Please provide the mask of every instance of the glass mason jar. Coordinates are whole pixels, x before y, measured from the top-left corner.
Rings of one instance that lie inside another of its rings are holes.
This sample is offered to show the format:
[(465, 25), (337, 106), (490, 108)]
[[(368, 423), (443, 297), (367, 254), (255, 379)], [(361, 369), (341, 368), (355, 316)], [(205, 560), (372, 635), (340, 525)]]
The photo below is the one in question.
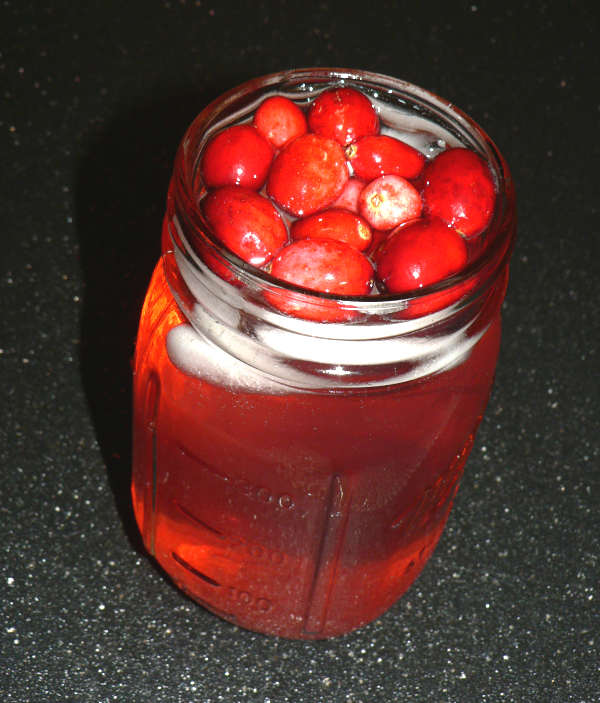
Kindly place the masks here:
[[(177, 152), (164, 221), (161, 257), (154, 272), (142, 312), (136, 348), (134, 377), (133, 508), (147, 549), (183, 591), (221, 617), (248, 629), (294, 638), (323, 638), (345, 633), (378, 617), (406, 591), (430, 557), (442, 532), (492, 386), (500, 341), (500, 315), (515, 232), (515, 201), (510, 173), (496, 146), (474, 122), (445, 100), (401, 80), (365, 72), (327, 69), (304, 69), (274, 74), (251, 81), (223, 95), (206, 108), (190, 126)], [(448, 146), (466, 146), (486, 158), (497, 184), (497, 203), (492, 222), (477, 242), (464, 271), (414, 294), (337, 298), (288, 285), (249, 265), (224, 248), (207, 227), (197, 202), (205, 190), (197, 167), (204, 144), (221, 128), (248, 120), (265, 96), (283, 95), (305, 107), (321, 90), (340, 85), (357, 87), (371, 98), (384, 125), (399, 130), (429, 156)], [(272, 303), (283, 296), (320, 311), (345, 310), (344, 321), (323, 322), (287, 315)]]

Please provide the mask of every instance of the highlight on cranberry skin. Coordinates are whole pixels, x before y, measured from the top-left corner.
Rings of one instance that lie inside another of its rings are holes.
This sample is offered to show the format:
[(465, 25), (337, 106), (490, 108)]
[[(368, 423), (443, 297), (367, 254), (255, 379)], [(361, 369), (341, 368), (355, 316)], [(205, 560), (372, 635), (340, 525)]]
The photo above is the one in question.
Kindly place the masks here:
[(254, 115), (253, 123), (259, 133), (275, 148), (279, 149), (292, 140), (307, 132), (307, 122), (304, 113), (294, 102), (281, 96), (272, 96), (263, 101)]
[(494, 182), (489, 168), (484, 160), (476, 153), (465, 148), (451, 148), (437, 155), (425, 168), (423, 195), (424, 207), (427, 214), (441, 218), (467, 238), (474, 237), (483, 232), (491, 220), (494, 210), (496, 195)]
[(402, 177), (393, 175), (387, 175), (378, 178), (370, 182), (362, 191), (359, 197), (359, 212), (374, 229), (384, 230), (390, 229), (410, 220), (420, 217), (422, 210), (422, 202), (420, 194), (412, 184)]
[(439, 218), (427, 218), (408, 223), (395, 229), (383, 243), (377, 254), (377, 267), (378, 277), (389, 293), (408, 293), (438, 282), (451, 275), (460, 271), (467, 263), (467, 248), (463, 237)]
[(331, 208), (292, 222), (290, 230), (291, 239), (297, 240), (310, 238), (317, 239), (331, 239), (344, 242), (362, 252), (369, 247), (372, 238), (371, 229), (367, 222), (356, 214), (344, 209)]
[(205, 217), (216, 237), (220, 239), (224, 245), (246, 262), (259, 267), (270, 261), (278, 250), (287, 242), (287, 229), (278, 211), (268, 199), (247, 188), (232, 186), (225, 186), (208, 194), (202, 202), (202, 209)]
[(274, 160), (270, 170), (267, 182), (267, 192), (283, 209), (295, 216), (304, 216), (329, 206), (342, 192), (349, 178), (349, 174), (343, 150), (337, 142), (315, 134), (309, 133), (297, 138), (284, 147)]
[(375, 109), (368, 98), (360, 92), (352, 88), (337, 88), (324, 91), (318, 96), (312, 104), (308, 114), (308, 123), (311, 130), (317, 134), (333, 139), (343, 146), (347, 145), (366, 135), (373, 135), (379, 133), (379, 118)]
[(421, 172), (425, 163), (425, 156), (416, 149), (402, 141), (393, 137), (385, 135), (376, 135), (363, 137), (347, 147), (345, 153), (356, 177), (368, 181), (384, 175), (396, 175), (409, 179), (416, 178)]
[(243, 124), (227, 128), (215, 135), (207, 144), (202, 155), (200, 170), (207, 189), (231, 185), (241, 186), (257, 190), (261, 188), (265, 181), (273, 158), (273, 149), (267, 140), (251, 125)]
[[(373, 267), (367, 258), (360, 252), (344, 242), (324, 239), (303, 239), (293, 242), (282, 249), (272, 262), (270, 272), (276, 278), (311, 290), (339, 295), (367, 295), (370, 290), (374, 275)], [(281, 311), (294, 316), (322, 322), (336, 322), (345, 321), (354, 317), (354, 312), (345, 308), (340, 301), (323, 299), (319, 300), (311, 296), (298, 293), (277, 291), (269, 294), (268, 298), (273, 305)]]

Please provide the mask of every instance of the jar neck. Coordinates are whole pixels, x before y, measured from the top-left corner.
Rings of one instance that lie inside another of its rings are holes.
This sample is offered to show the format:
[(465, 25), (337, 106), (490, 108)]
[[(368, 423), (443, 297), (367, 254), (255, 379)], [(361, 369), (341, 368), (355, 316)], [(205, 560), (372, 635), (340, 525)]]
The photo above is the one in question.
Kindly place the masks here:
[(403, 317), (407, 307), (407, 299), (346, 303), (356, 314), (355, 320), (347, 323), (321, 323), (289, 316), (272, 309), (264, 296), (272, 288), (248, 273), (240, 285), (232, 285), (213, 272), (198, 254), (185, 235), (182, 221), (175, 212), (166, 221), (163, 260), (167, 281), (178, 306), (190, 324), (202, 338), (268, 378), (291, 388), (316, 390), (379, 387), (411, 382), (453, 367), (466, 360), (499, 311), (504, 293), (507, 266), (501, 265), (466, 296), (440, 311), (412, 319)]

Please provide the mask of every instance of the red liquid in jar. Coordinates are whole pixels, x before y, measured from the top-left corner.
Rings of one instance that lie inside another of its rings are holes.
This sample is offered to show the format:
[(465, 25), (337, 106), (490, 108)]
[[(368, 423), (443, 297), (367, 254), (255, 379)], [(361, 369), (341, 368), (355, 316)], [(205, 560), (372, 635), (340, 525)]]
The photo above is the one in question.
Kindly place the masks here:
[(172, 297), (159, 262), (147, 294), (136, 348), (133, 502), (145, 545), (181, 589), (219, 616), (253, 630), (295, 638), (321, 638), (341, 634), (369, 622), (388, 608), (411, 585), (431, 554), (441, 534), (492, 383), (501, 335), (498, 311), (465, 362), (415, 382), (375, 389), (344, 390), (336, 393), (290, 392), (265, 394), (234, 389), (182, 372), (169, 358), (165, 341), (169, 331), (187, 323)]

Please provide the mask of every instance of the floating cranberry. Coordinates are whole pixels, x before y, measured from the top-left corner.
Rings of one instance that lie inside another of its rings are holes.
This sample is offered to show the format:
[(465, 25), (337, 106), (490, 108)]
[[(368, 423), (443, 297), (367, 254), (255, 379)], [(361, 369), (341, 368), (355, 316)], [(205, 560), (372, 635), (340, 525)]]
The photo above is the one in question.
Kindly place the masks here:
[(294, 221), (291, 227), (290, 232), (292, 239), (297, 240), (310, 238), (317, 239), (331, 239), (344, 242), (361, 251), (365, 250), (371, 242), (371, 229), (364, 219), (353, 213), (344, 209), (331, 208)]
[(259, 133), (275, 148), (280, 148), (293, 139), (307, 132), (307, 124), (305, 116), (301, 109), (292, 101), (281, 96), (273, 96), (265, 100), (259, 107), (254, 116), (254, 124)]
[(269, 200), (250, 189), (232, 186), (226, 186), (208, 194), (202, 202), (202, 210), (216, 237), (243, 260), (258, 267), (270, 261), (274, 255), (287, 241), (287, 230), (277, 210)]
[(428, 218), (415, 221), (399, 227), (391, 233), (381, 246), (377, 255), (377, 267), (378, 277), (390, 293), (408, 293), (438, 282), (462, 269), (467, 261), (467, 248), (464, 240), (459, 233), (437, 218)]
[(364, 182), (356, 178), (350, 178), (347, 182), (342, 192), (335, 202), (331, 205), (334, 207), (347, 209), (353, 212), (358, 212), (358, 201), (361, 192), (365, 186)]
[[(372, 266), (365, 256), (349, 245), (339, 241), (320, 239), (303, 239), (284, 247), (274, 259), (271, 266), (271, 274), (278, 279), (312, 290), (338, 295), (365, 295), (369, 292), (374, 274)], [(345, 321), (354, 316), (354, 311), (346, 309), (343, 303), (291, 291), (273, 291), (268, 297), (272, 304), (283, 312), (302, 318), (327, 322)]]
[(356, 176), (361, 179), (369, 181), (383, 175), (397, 175), (407, 179), (412, 179), (417, 177), (423, 168), (425, 161), (423, 154), (411, 146), (396, 138), (386, 135), (364, 136), (347, 147), (345, 152)]
[(257, 190), (264, 184), (273, 156), (273, 149), (267, 140), (252, 126), (247, 124), (232, 126), (219, 133), (209, 141), (202, 156), (201, 170), (204, 183), (208, 188), (235, 185), (247, 187)]
[(377, 113), (368, 98), (360, 92), (351, 88), (338, 88), (328, 90), (320, 94), (311, 105), (308, 116), (308, 123), (311, 130), (319, 135), (334, 139), (343, 146), (347, 145), (363, 136), (377, 134), (379, 130), (379, 119)]
[(473, 237), (481, 233), (489, 223), (493, 213), (496, 196), (494, 182), (490, 171), (484, 160), (476, 153), (464, 148), (452, 148), (440, 153), (426, 168), (424, 173), (425, 185), (423, 191), (424, 208), (427, 214), (439, 217), (467, 237)]
[(370, 182), (362, 191), (359, 197), (359, 212), (369, 223), (374, 229), (390, 229), (410, 220), (418, 218), (421, 214), (422, 208), (421, 198), (417, 190), (405, 179), (399, 176), (389, 175), (380, 177)]
[(349, 176), (343, 149), (336, 141), (314, 134), (305, 134), (290, 142), (277, 156), (272, 164), (267, 183), (267, 192), (281, 207), (297, 217), (307, 215), (330, 205), (342, 192)]

